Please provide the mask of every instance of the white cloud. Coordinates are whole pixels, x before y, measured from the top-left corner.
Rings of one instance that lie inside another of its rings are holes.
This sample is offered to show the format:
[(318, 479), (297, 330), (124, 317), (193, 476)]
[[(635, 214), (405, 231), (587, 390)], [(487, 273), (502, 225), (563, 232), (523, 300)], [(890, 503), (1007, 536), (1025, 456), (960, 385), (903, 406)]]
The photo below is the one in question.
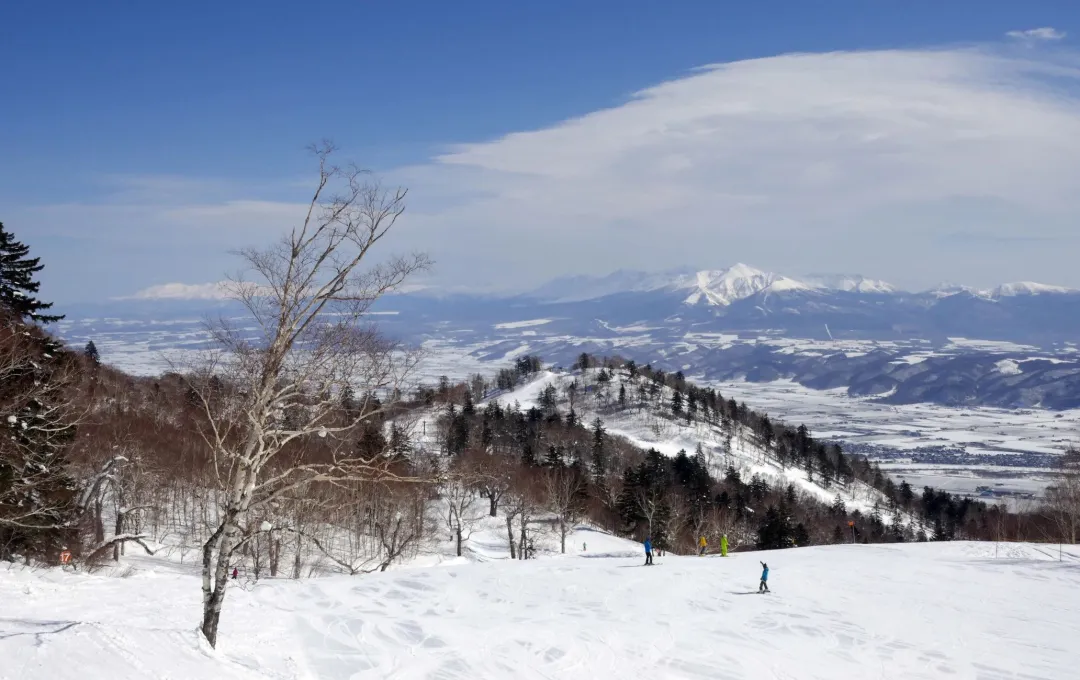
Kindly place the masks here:
[(1015, 30), (1007, 32), (1007, 36), (1014, 39), (1031, 40), (1052, 41), (1064, 39), (1066, 37), (1066, 33), (1050, 27), (1044, 27), (1035, 29), (1021, 30)]
[[(384, 180), (409, 186), (410, 205), (391, 244), (393, 249), (423, 248), (435, 258), (441, 283), (478, 287), (524, 288), (558, 275), (630, 268), (718, 267), (749, 260), (775, 272), (856, 271), (914, 289), (948, 279), (987, 287), (1008, 280), (1048, 279), (1080, 287), (1080, 274), (1070, 256), (1080, 247), (1076, 224), (1080, 223), (1080, 60), (1075, 53), (981, 48), (953, 48), (784, 55), (708, 66), (638, 92), (624, 103), (546, 127), (455, 147), (426, 164), (385, 172)], [(160, 276), (175, 280), (206, 280), (228, 270), (228, 261), (208, 259), (238, 245), (265, 243), (302, 214), (302, 196), (292, 183), (273, 192), (210, 192), (196, 184), (168, 181), (137, 184), (138, 200), (119, 199), (99, 205), (62, 207), (52, 224), (79, 224), (82, 231), (147, 248), (164, 242)], [(170, 263), (173, 247), (199, 247), (199, 258)]]
[(228, 282), (217, 282), (198, 284), (171, 283), (156, 285), (144, 289), (127, 299), (151, 300), (158, 299), (209, 300), (218, 300), (229, 299), (231, 295)]
[[(467, 237), (448, 243), (440, 260), (464, 263), (460, 269), (517, 281), (579, 271), (607, 271), (620, 267), (719, 266), (746, 259), (780, 271), (860, 269), (868, 274), (915, 286), (958, 275), (966, 279), (1072, 269), (1060, 255), (1059, 237), (1073, 237), (1080, 204), (1075, 189), (1080, 178), (1080, 108), (1074, 91), (1080, 72), (1067, 54), (1049, 62), (984, 48), (787, 55), (711, 66), (639, 92), (626, 103), (545, 128), (458, 147), (408, 176), (417, 204), (412, 223), (433, 239), (449, 231)], [(977, 253), (960, 244), (945, 249), (936, 242), (945, 229), (997, 238), (1040, 232), (1048, 240), (1036, 256), (1037, 244)], [(452, 205), (423, 206), (423, 197), (432, 191), (457, 197)]]

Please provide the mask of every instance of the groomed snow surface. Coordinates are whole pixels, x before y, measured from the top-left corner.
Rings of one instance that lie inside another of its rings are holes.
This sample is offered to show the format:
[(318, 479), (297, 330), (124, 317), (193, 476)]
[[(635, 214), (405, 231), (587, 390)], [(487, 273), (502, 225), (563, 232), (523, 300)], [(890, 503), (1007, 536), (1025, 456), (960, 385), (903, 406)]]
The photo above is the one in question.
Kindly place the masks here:
[[(1080, 671), (1080, 551), (1066, 551), (1060, 563), (1056, 547), (1007, 544), (943, 543), (878, 546), (828, 546), (717, 557), (662, 557), (654, 567), (643, 567), (641, 558), (576, 556), (519, 562), (499, 561), (297, 581), (272, 580), (233, 589), (227, 599), (218, 651), (201, 645), (195, 629), (199, 611), (198, 577), (164, 560), (126, 558), (139, 568), (126, 578), (7, 567), (0, 570), (0, 678), (27, 680), (69, 678), (92, 680), (315, 678), (481, 679), (486, 678), (698, 678), (721, 679), (1012, 678), (1067, 680)], [(758, 559), (769, 562), (771, 594), (757, 595)]]

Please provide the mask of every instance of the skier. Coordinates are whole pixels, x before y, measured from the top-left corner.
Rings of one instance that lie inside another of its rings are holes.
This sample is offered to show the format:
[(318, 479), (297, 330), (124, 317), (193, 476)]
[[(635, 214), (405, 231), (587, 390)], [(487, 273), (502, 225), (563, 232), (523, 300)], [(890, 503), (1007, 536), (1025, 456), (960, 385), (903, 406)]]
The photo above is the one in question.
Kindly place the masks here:
[(728, 552), (728, 540), (726, 534), (723, 534), (721, 540), (721, 556), (726, 557)]
[(647, 537), (644, 542), (644, 547), (646, 556), (646, 560), (645, 565), (648, 566), (653, 564), (653, 559), (651, 538)]
[(699, 555), (703, 555), (706, 553), (707, 543), (706, 538), (703, 534), (700, 538), (698, 543), (699, 547)]
[(238, 576), (238, 570), (235, 566), (232, 572), (232, 578), (233, 580), (237, 580)]
[(766, 563), (760, 562), (763, 569), (760, 582), (759, 589), (759, 593), (764, 592), (770, 592), (767, 583), (768, 576), (769, 572), (769, 568)]

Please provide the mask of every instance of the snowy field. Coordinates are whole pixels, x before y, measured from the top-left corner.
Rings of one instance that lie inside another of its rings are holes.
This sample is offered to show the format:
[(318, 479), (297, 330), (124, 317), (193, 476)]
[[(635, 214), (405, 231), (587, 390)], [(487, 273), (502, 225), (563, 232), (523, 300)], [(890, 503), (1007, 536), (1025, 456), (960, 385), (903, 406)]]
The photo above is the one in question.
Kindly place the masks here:
[[(227, 599), (218, 651), (202, 646), (195, 631), (199, 610), (199, 579), (177, 565), (152, 558), (126, 558), (132, 566), (126, 578), (0, 567), (0, 677), (5, 680), (306, 679), (372, 678), (470, 680), (490, 678), (841, 679), (976, 678), (986, 680), (1068, 680), (1076, 677), (1080, 662), (1080, 552), (1074, 548), (1058, 558), (1057, 547), (1006, 544), (942, 543), (881, 546), (829, 546), (718, 557), (663, 557), (655, 567), (642, 567), (640, 558), (584, 556), (407, 569), (359, 577), (332, 577), (303, 581), (275, 580), (236, 586)], [(771, 594), (757, 595), (758, 558), (769, 561)]]
[[(1007, 483), (1039, 492), (1054, 480), (1048, 470), (1054, 459), (1072, 444), (1080, 444), (1080, 410), (1058, 411), (1031, 409), (953, 408), (931, 404), (891, 405), (845, 395), (844, 390), (813, 390), (787, 380), (762, 383), (700, 381), (790, 424), (807, 423), (816, 436), (839, 441), (853, 450), (890, 463), (890, 470), (897, 474), (904, 469), (904, 455), (920, 455), (912, 472), (936, 487), (954, 485), (957, 491), (971, 493), (987, 479), (1001, 480), (1000, 467), (1013, 468)], [(497, 342), (461, 343), (449, 338), (425, 341), (426, 358), (412, 378), (415, 382), (433, 384), (443, 375), (456, 382), (478, 372), (489, 377), (521, 355), (536, 350), (528, 333), (545, 325), (550, 319), (532, 319), (500, 324), (509, 335)], [(94, 336), (106, 362), (137, 375), (153, 375), (168, 369), (170, 359), (179, 355), (181, 347), (199, 347), (206, 335), (196, 328), (195, 320), (152, 323), (161, 327), (148, 329), (132, 321), (130, 334), (115, 321), (106, 332)], [(938, 463), (972, 471), (970, 488), (953, 475), (935, 476)], [(866, 351), (865, 343), (853, 341), (824, 342), (822, 350)], [(784, 345), (792, 351), (807, 352), (817, 346), (804, 341), (773, 338), (768, 343)], [(723, 342), (727, 337), (695, 338), (695, 342)], [(971, 343), (962, 339), (953, 339), (957, 348)], [(693, 366), (688, 366), (685, 373), (693, 379)], [(920, 360), (916, 351), (909, 360)]]
[(789, 381), (775, 381), (770, 383), (725, 382), (708, 383), (727, 396), (745, 402), (751, 407), (782, 416), (788, 422), (813, 422), (816, 435), (899, 449), (915, 449), (921, 447), (951, 447), (977, 454), (1024, 453), (1058, 455), (1072, 443), (1080, 444), (1080, 410), (1056, 411), (1034, 409), (954, 408), (930, 404), (892, 405), (847, 396), (840, 390), (813, 390)]

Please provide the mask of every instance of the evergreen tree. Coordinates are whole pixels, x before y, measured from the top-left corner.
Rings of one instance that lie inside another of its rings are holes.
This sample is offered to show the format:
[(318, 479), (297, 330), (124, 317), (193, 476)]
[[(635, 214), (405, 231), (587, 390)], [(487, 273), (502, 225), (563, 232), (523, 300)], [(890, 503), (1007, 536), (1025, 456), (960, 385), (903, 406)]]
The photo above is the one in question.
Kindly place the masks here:
[(909, 508), (914, 499), (915, 495), (911, 485), (905, 480), (900, 484), (898, 492), (901, 506), (905, 508)]
[(834, 527), (832, 535), (832, 542), (835, 544), (839, 544), (844, 542), (844, 535), (843, 531), (839, 525)]
[(842, 516), (846, 514), (846, 506), (840, 494), (838, 493), (835, 498), (833, 503), (831, 507), (831, 512), (838, 516)]
[(601, 420), (596, 417), (593, 427), (593, 444), (592, 448), (593, 466), (593, 473), (595, 482), (598, 486), (602, 485), (607, 473), (607, 463), (604, 449), (605, 437), (605, 431)]
[(765, 518), (758, 530), (758, 540), (757, 545), (758, 549), (777, 549), (790, 547), (794, 534), (786, 509), (782, 507), (779, 509), (773, 506), (769, 506), (766, 511)]
[(682, 415), (683, 411), (683, 399), (682, 395), (679, 391), (675, 391), (672, 398), (671, 405), (671, 411), (676, 417)]
[(549, 446), (544, 462), (545, 466), (555, 468), (559, 468), (563, 466), (563, 456), (560, 448), (553, 444)]
[(621, 409), (625, 409), (627, 405), (627, 395), (625, 385), (621, 383), (618, 396), (618, 404)]
[[(0, 360), (7, 368), (4, 380), (0, 381), (0, 470), (0, 560), (11, 560), (16, 553), (54, 559), (61, 547), (72, 539), (77, 511), (75, 500), (77, 485), (71, 474), (67, 454), (76, 431), (72, 423), (71, 394), (76, 388), (71, 370), (74, 358), (57, 343), (31, 327), (23, 326), (17, 313), (10, 311), (2, 316), (16, 330), (0, 339)], [(28, 338), (28, 345), (9, 341), (14, 338)]]
[(84, 354), (95, 364), (100, 364), (100, 354), (93, 341), (91, 339), (86, 345), (84, 349)]
[(34, 279), (34, 275), (43, 269), (39, 258), (28, 258), (29, 247), (15, 240), (13, 235), (5, 229), (0, 221), (0, 304), (11, 310), (21, 318), (44, 324), (61, 320), (64, 316), (43, 314), (42, 312), (51, 308), (53, 303), (44, 303), (35, 297), (41, 285)]

